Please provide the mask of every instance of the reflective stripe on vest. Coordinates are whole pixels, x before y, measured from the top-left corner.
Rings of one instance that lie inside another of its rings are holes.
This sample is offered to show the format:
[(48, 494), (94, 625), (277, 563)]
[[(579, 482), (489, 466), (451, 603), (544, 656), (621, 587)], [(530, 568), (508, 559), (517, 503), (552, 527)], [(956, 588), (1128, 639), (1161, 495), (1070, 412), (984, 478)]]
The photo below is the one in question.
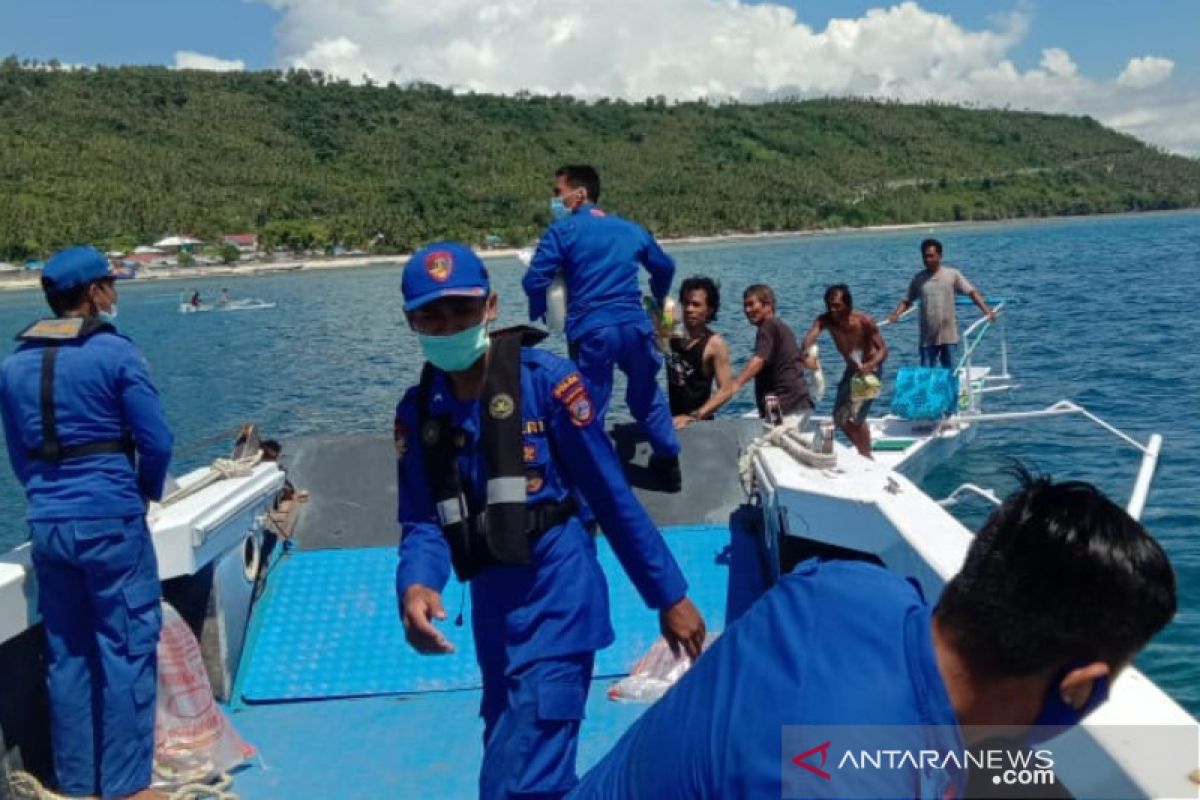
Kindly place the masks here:
[(526, 498), (526, 478), (522, 477), (506, 477), (489, 479), (487, 483), (487, 500), (489, 507), (495, 504), (506, 503), (518, 503), (524, 505)]

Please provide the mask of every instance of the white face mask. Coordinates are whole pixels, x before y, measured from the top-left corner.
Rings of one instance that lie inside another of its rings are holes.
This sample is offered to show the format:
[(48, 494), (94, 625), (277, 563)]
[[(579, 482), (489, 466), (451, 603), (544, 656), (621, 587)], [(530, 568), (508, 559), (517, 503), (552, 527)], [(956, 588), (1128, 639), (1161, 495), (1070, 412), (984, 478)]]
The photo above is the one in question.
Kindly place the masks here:
[[(118, 311), (115, 299), (110, 304), (107, 309), (103, 308), (93, 296), (92, 302), (96, 309), (96, 316), (102, 321), (107, 322), (111, 322), (116, 319)], [(113, 289), (102, 289), (101, 291), (107, 292), (111, 291), (114, 298), (115, 298), (115, 288)]]

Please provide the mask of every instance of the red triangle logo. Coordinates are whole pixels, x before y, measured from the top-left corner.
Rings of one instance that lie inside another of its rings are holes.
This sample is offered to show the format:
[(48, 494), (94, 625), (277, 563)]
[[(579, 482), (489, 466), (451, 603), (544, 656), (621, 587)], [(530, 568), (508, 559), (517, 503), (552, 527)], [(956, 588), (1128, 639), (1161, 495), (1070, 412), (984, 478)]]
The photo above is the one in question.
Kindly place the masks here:
[(792, 759), (792, 763), (826, 780), (831, 780), (831, 775), (822, 769), (807, 762), (808, 758), (819, 752), (820, 754), (820, 766), (823, 767), (826, 763), (829, 749), (831, 745), (831, 740), (810, 749), (796, 756)]

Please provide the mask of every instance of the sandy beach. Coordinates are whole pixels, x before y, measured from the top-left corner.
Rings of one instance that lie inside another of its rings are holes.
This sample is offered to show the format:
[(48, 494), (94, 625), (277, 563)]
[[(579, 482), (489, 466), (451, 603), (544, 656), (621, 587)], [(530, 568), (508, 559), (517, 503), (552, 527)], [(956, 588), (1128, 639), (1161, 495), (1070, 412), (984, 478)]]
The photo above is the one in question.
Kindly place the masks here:
[[(297, 257), (266, 261), (247, 261), (226, 265), (144, 267), (138, 271), (137, 281), (182, 281), (221, 277), (235, 278), (267, 275), (281, 272), (344, 269), (352, 269), (406, 261), (409, 253), (387, 255), (308, 257)], [(900, 225), (884, 225), (861, 228), (818, 229), (763, 233), (734, 233), (659, 239), (664, 246), (681, 245), (696, 245), (753, 240), (780, 239), (835, 234), (858, 231), (883, 231), (950, 225), (957, 223), (917, 223)], [(0, 292), (40, 289), (40, 272), (34, 271), (0, 272)], [(521, 248), (484, 248), (476, 251), (484, 260), (516, 258)]]
[[(246, 261), (228, 265), (146, 267), (138, 271), (137, 281), (184, 281), (220, 277), (234, 278), (267, 275), (280, 272), (320, 270), (351, 269), (391, 263), (404, 263), (410, 253), (385, 255), (294, 257), (275, 260)], [(1061, 221), (1062, 217), (1044, 218), (1032, 217), (997, 221), (927, 222), (856, 227), (845, 227), (758, 233), (732, 233), (665, 238), (658, 240), (667, 248), (676, 245), (703, 245), (730, 242), (801, 238), (856, 233), (882, 232), (921, 229), (927, 230), (997, 224), (1034, 223), (1048, 219)], [(40, 289), (40, 273), (35, 271), (0, 272), (0, 292)], [(515, 259), (522, 248), (509, 248), (476, 249), (482, 259)], [(1160, 211), (1156, 212), (1125, 212), (1141, 214), (1172, 214), (1180, 211)], [(1077, 218), (1084, 219), (1097, 215), (1086, 215)]]

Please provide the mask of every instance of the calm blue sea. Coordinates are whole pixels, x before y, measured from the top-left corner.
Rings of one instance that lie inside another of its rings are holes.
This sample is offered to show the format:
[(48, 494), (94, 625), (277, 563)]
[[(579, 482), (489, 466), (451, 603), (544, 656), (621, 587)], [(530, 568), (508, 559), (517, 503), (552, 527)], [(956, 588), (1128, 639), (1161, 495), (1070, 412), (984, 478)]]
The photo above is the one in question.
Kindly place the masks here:
[[(934, 234), (946, 244), (945, 262), (960, 267), (986, 295), (1013, 297), (1008, 322), (1011, 368), (1023, 384), (1013, 397), (996, 401), (992, 408), (1039, 407), (1069, 397), (1142, 440), (1156, 430), (1166, 436), (1162, 462), (1144, 519), (1169, 551), (1178, 574), (1182, 601), (1178, 618), (1139, 661), (1146, 671), (1195, 714), (1200, 714), (1200, 391), (1200, 320), (1191, 288), (1200, 275), (1200, 212), (813, 236), (674, 247), (680, 277), (703, 272), (719, 279), (727, 298), (716, 327), (730, 339), (738, 366), (752, 344), (753, 332), (740, 313), (740, 291), (751, 282), (765, 282), (777, 289), (782, 317), (802, 334), (820, 310), (823, 288), (834, 281), (851, 285), (856, 306), (881, 317), (893, 307), (920, 264), (918, 242)], [(228, 452), (227, 433), (248, 420), (278, 438), (313, 432), (390, 431), (393, 408), (403, 388), (415, 380), (420, 364), (415, 341), (401, 323), (398, 264), (357, 270), (120, 284), (120, 328), (138, 343), (150, 364), (177, 439), (176, 472), (194, 468)], [(939, 497), (966, 480), (1007, 491), (1013, 483), (1001, 470), (1014, 457), (1055, 475), (1090, 480), (1124, 501), (1138, 464), (1137, 453), (1083, 420), (1067, 419), (983, 430), (968, 452), (929, 475), (924, 488)], [(180, 295), (197, 288), (212, 299), (223, 285), (236, 297), (258, 297), (279, 303), (273, 310), (179, 315)], [(22, 494), (7, 468), (0, 471), (0, 552), (24, 539)], [(516, 260), (496, 260), (491, 267), (505, 323), (520, 321), (525, 307), (519, 284), (522, 268)], [(0, 329), (14, 332), (44, 311), (39, 292), (0, 295)], [(892, 350), (887, 369), (915, 361), (915, 330), (912, 323), (884, 329)], [(826, 340), (822, 355), (832, 384), (841, 372), (833, 349)], [(969, 524), (978, 524), (986, 508), (958, 510)], [(750, 409), (753, 399), (747, 391), (730, 413)], [(964, 309), (959, 320), (975, 318), (975, 311)]]

